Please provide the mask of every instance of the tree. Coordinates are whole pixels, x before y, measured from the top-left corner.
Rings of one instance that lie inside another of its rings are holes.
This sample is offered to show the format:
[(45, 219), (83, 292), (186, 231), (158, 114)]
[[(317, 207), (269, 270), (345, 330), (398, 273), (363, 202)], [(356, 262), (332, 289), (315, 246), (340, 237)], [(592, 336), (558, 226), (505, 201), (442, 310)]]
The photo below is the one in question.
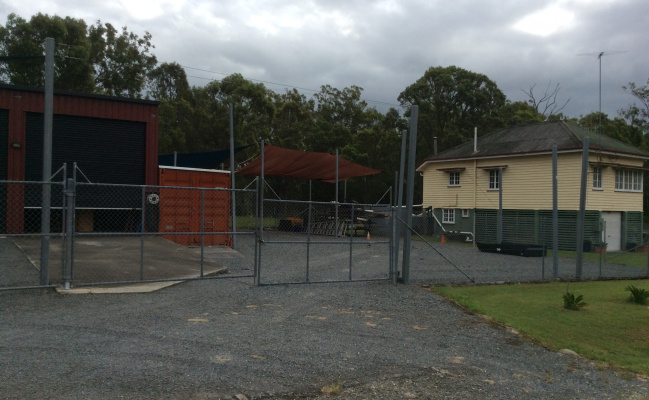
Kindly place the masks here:
[[(55, 38), (55, 72), (54, 85), (56, 89), (86, 93), (98, 93), (118, 96), (141, 97), (148, 74), (155, 66), (157, 62), (155, 56), (149, 53), (152, 48), (151, 36), (147, 31), (142, 38), (124, 28), (119, 33), (112, 25), (99, 22), (89, 27), (82, 19), (65, 18), (38, 13), (28, 21), (14, 14), (8, 16), (6, 25), (0, 28), (0, 56), (43, 56), (45, 38), (50, 37)], [(0, 76), (2, 80), (11, 84), (44, 87), (44, 59), (21, 59), (0, 64)]]
[(506, 97), (493, 81), (484, 75), (465, 70), (455, 66), (448, 67), (432, 67), (427, 70), (422, 77), (403, 91), (398, 98), (402, 105), (408, 107), (417, 104), (419, 108), (418, 160), (433, 153), (433, 137), (439, 137), (442, 149), (452, 147), (468, 140), (472, 135), (474, 127), (478, 127), (479, 132), (488, 132), (502, 125), (499, 116), (499, 111), (505, 103)]
[(310, 147), (307, 142), (307, 134), (313, 131), (315, 124), (315, 101), (312, 99), (307, 99), (305, 95), (299, 93), (296, 89), (288, 90), (283, 94), (273, 94), (273, 99), (275, 110), (275, 116), (272, 125), (270, 139), (272, 144), (288, 148), (299, 150), (306, 150)]
[(603, 113), (593, 112), (581, 117), (578, 121), (579, 125), (584, 128), (596, 132), (598, 131), (601, 117), (601, 133), (606, 136), (613, 138), (617, 140), (637, 147), (642, 147), (643, 137), (641, 130), (636, 126), (627, 124), (625, 120), (620, 118), (609, 119), (608, 115)]
[(640, 103), (640, 105), (633, 103), (626, 109), (619, 110), (619, 114), (625, 119), (630, 122), (631, 125), (637, 127), (642, 130), (645, 134), (649, 134), (649, 78), (644, 86), (637, 86), (634, 82), (630, 82), (627, 86), (623, 86), (624, 91), (635, 97)]
[(208, 104), (213, 131), (211, 135), (226, 138), (222, 143), (227, 147), (229, 142), (229, 112), (228, 105), (233, 103), (234, 115), (235, 142), (239, 145), (255, 144), (255, 148), (259, 148), (259, 139), (269, 139), (275, 111), (275, 106), (272, 100), (271, 92), (261, 83), (254, 83), (246, 79), (240, 74), (232, 74), (219, 81), (211, 81), (204, 89), (208, 100)]
[(507, 101), (500, 111), (500, 116), (504, 124), (508, 126), (519, 125), (542, 122), (547, 119), (545, 116), (539, 113), (535, 107), (528, 103), (523, 101), (511, 102)]
[(534, 91), (537, 84), (530, 85), (528, 91), (521, 89), (522, 92), (526, 94), (528, 98), (527, 102), (535, 109), (538, 114), (543, 116), (545, 121), (555, 120), (557, 115), (561, 114), (561, 112), (570, 101), (570, 98), (563, 103), (557, 102), (557, 97), (560, 90), (560, 85), (557, 83), (555, 87), (551, 90), (551, 80), (542, 95), (538, 96)]
[[(39, 13), (31, 18), (29, 22), (13, 13), (8, 16), (6, 25), (0, 28), (0, 56), (43, 56), (45, 39), (51, 36), (55, 41), (55, 58), (54, 85), (57, 89), (82, 92), (94, 92), (95, 87), (93, 67), (90, 58), (90, 43), (86, 35), (87, 27), (83, 20), (66, 17), (50, 16)], [(32, 58), (30, 59), (20, 59), (0, 63), (0, 75), (3, 81), (18, 85), (27, 86), (44, 87), (44, 58)]]
[(157, 100), (176, 100), (185, 99), (190, 93), (190, 89), (186, 73), (182, 66), (175, 62), (173, 63), (162, 63), (151, 71), (148, 78), (148, 95)]
[(152, 36), (148, 31), (142, 38), (123, 27), (121, 33), (109, 23), (102, 24), (100, 20), (90, 27), (88, 33), (91, 44), (91, 52), (90, 56), (94, 67), (96, 85), (99, 92), (108, 95), (137, 98), (141, 97), (149, 73), (157, 63), (156, 57), (148, 52), (154, 47), (151, 42)]

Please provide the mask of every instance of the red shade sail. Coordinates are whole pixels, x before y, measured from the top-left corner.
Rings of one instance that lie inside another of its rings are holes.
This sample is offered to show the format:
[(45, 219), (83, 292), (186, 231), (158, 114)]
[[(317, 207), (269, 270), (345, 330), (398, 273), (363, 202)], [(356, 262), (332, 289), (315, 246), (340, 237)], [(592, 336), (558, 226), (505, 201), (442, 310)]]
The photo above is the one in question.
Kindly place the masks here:
[[(284, 176), (298, 179), (315, 180), (330, 182), (336, 182), (336, 156), (329, 153), (308, 152), (287, 149), (271, 145), (264, 145), (264, 176)], [(357, 164), (338, 156), (338, 182), (354, 177), (367, 176), (382, 173), (382, 171)], [(261, 176), (261, 156), (236, 172), (238, 174)]]

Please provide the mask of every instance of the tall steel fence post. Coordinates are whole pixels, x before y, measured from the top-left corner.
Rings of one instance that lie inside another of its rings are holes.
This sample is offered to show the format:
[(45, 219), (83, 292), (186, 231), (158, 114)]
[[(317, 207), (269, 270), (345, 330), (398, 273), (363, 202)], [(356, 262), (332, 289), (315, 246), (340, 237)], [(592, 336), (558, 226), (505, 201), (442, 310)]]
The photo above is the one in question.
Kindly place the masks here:
[(255, 221), (254, 228), (255, 226), (254, 241), (254, 259), (253, 263), (254, 277), (254, 285), (259, 287), (260, 281), (259, 248), (259, 236), (258, 231), (260, 222), (259, 219), (259, 206), (260, 208), (259, 199), (259, 180), (257, 177), (256, 181), (255, 200)]
[(72, 280), (72, 246), (74, 238), (74, 228), (73, 219), (75, 204), (74, 205), (75, 189), (73, 179), (68, 179), (66, 191), (66, 231), (67, 239), (65, 242), (65, 250), (63, 280), (64, 289), (69, 291)]
[(200, 264), (200, 277), (203, 278), (204, 276), (204, 240), (205, 232), (204, 234), (205, 218), (205, 189), (201, 189), (201, 241)]
[[(399, 176), (397, 189), (397, 209), (396, 218), (399, 219), (403, 216), (402, 210), (403, 200), (404, 180), (407, 137), (407, 131), (403, 130), (401, 133), (402, 137), (400, 159)], [(401, 235), (402, 225), (398, 220), (395, 237), (395, 252), (394, 257), (395, 267), (394, 265), (395, 274), (398, 274), (399, 252), (399, 248), (401, 240)], [(395, 276), (394, 280), (396, 281), (397, 277)]]
[(557, 179), (558, 171), (558, 153), (557, 146), (555, 143), (552, 148), (552, 196), (553, 200), (552, 223), (553, 268), (553, 279), (558, 279), (559, 262), (558, 253), (558, 177)]
[[(647, 252), (647, 277), (649, 277), (649, 249)], [(649, 248), (649, 244), (647, 244), (648, 249)]]
[(586, 200), (586, 189), (588, 174), (588, 164), (589, 142), (589, 138), (584, 136), (583, 140), (582, 159), (580, 189), (579, 209), (577, 226), (576, 251), (576, 275), (578, 280), (583, 279), (583, 247), (584, 229)]
[(410, 125), (410, 132), (408, 158), (408, 178), (406, 200), (406, 221), (407, 229), (404, 238), (404, 252), (402, 274), (403, 284), (409, 283), (411, 234), (413, 205), (415, 174), (416, 144), (417, 138), (418, 116), (418, 106), (414, 104), (411, 108)]
[(311, 225), (312, 213), (312, 182), (313, 181), (309, 180), (309, 199), (308, 208), (307, 235), (306, 264), (306, 282), (309, 282), (310, 262), (310, 257), (311, 235), (311, 229), (312, 223)]
[(144, 280), (144, 254), (145, 242), (146, 220), (145, 212), (146, 202), (146, 187), (142, 185), (141, 192), (141, 207), (140, 240), (141, 244), (140, 249), (140, 280)]
[(49, 262), (50, 246), (51, 188), (52, 141), (53, 117), (53, 95), (54, 59), (55, 43), (54, 39), (47, 37), (45, 44), (45, 58), (44, 113), (43, 159), (42, 176), (43, 183), (42, 190), (41, 225), (41, 235), (40, 276), (40, 285), (44, 286), (49, 284)]
[(353, 224), (354, 222), (354, 207), (352, 204), (351, 209), (351, 224), (349, 228), (347, 229), (351, 228), (350, 235), (349, 259), (349, 281), (353, 280), (352, 279), (353, 257), (353, 248), (354, 228)]
[[(62, 183), (61, 181), (63, 191), (62, 194), (62, 205), (61, 210), (62, 208), (61, 223), (61, 232), (63, 235), (63, 242), (62, 246), (65, 246), (68, 239), (64, 232), (64, 228), (66, 225), (67, 206), (66, 195), (67, 185), (66, 187), (67, 173), (67, 163), (64, 163), (63, 166)], [(65, 251), (61, 251), (61, 263), (62, 269), (65, 264)]]
[(229, 105), (230, 139), (230, 159), (231, 191), (232, 233), (232, 247), (235, 251), (237, 248), (237, 237), (236, 233), (237, 229), (236, 224), (236, 197), (235, 166), (234, 137), (234, 128), (233, 105), (231, 102)]
[(545, 263), (546, 251), (545, 230), (545, 217), (541, 217), (541, 231), (542, 251), (541, 255), (542, 259), (542, 280), (545, 280)]

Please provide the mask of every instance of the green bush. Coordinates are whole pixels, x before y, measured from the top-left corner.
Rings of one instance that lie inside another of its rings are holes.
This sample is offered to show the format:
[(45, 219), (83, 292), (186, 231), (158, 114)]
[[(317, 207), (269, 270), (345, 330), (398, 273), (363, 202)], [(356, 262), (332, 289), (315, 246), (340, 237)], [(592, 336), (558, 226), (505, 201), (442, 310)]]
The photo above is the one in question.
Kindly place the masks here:
[(647, 290), (638, 288), (633, 285), (628, 285), (625, 290), (630, 292), (630, 297), (629, 295), (628, 301), (636, 304), (647, 304), (647, 300), (649, 299), (649, 293)]
[(583, 307), (587, 305), (586, 304), (583, 299), (584, 299), (583, 295), (574, 296), (576, 295), (567, 291), (563, 296), (563, 301), (565, 309), (577, 311)]

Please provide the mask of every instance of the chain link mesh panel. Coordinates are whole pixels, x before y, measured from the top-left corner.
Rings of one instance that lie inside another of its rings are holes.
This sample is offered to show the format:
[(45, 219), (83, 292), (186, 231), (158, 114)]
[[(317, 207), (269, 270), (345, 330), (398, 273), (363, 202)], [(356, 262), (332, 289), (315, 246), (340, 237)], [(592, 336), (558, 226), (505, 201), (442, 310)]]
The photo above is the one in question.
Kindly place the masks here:
[(0, 181), (0, 231), (2, 235), (0, 239), (0, 289), (23, 287), (32, 287), (40, 285), (40, 268), (43, 233), (41, 228), (43, 196), (43, 189), (45, 185), (49, 186), (51, 195), (50, 202), (50, 219), (48, 284), (60, 284), (62, 274), (62, 243), (64, 210), (63, 187), (62, 182), (43, 183), (39, 182)]
[(377, 211), (373, 206), (354, 204), (344, 204), (309, 202), (265, 200), (263, 211), (263, 245), (260, 250), (262, 263), (260, 281), (267, 284), (282, 283), (324, 282), (389, 279), (391, 224), (390, 211)]

